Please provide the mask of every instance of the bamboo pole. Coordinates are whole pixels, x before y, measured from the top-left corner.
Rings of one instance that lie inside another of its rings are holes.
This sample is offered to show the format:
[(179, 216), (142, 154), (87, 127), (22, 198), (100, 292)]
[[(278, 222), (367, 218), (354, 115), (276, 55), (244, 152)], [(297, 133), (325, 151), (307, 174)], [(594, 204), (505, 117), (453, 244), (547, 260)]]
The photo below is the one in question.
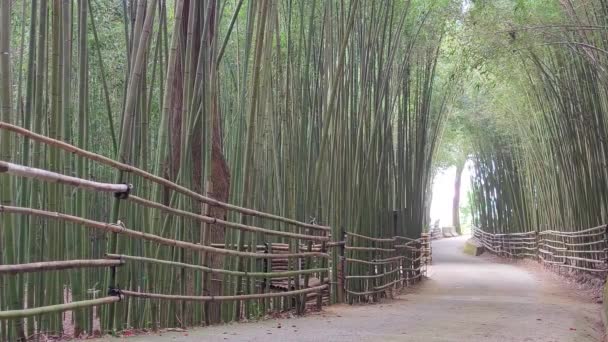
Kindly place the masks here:
[(321, 268), (313, 269), (306, 269), (293, 271), (275, 272), (242, 272), (223, 269), (215, 269), (208, 267), (164, 260), (120, 254), (107, 254), (106, 257), (113, 259), (138, 261), (150, 263), (161, 264), (177, 267), (184, 267), (211, 273), (224, 274), (235, 276), (246, 276), (254, 278), (282, 278), (297, 275), (319, 273), (324, 273), (328, 272), (328, 269)]
[(381, 273), (373, 275), (362, 275), (350, 276), (346, 276), (345, 279), (370, 279), (383, 277), (388, 275), (392, 274), (401, 270), (400, 268), (395, 268), (395, 269), (388, 272)]
[(83, 260), (50, 261), (42, 262), (37, 262), (24, 264), (0, 265), (0, 274), (17, 274), (33, 272), (48, 271), (81, 268), (90, 268), (101, 267), (118, 266), (122, 265), (124, 262), (120, 260), (94, 259), (87, 259)]
[(10, 206), (0, 206), (0, 212), (27, 215), (31, 215), (80, 224), (88, 227), (132, 237), (156, 242), (160, 244), (193, 250), (203, 251), (223, 255), (233, 255), (260, 259), (267, 258), (272, 259), (293, 258), (316, 257), (328, 258), (329, 254), (318, 252), (292, 253), (278, 254), (269, 254), (237, 251), (210, 247), (188, 242), (166, 238), (156, 235), (129, 229), (121, 225), (101, 222), (55, 212), (26, 208)]
[(80, 301), (62, 304), (20, 310), (0, 311), (0, 320), (8, 320), (28, 317), (50, 313), (55, 313), (82, 308), (114, 303), (118, 302), (122, 299), (117, 296), (110, 296), (91, 300)]
[(369, 247), (361, 247), (345, 246), (345, 250), (367, 251), (389, 252), (394, 252), (397, 250), (393, 248), (389, 248)]
[(256, 294), (223, 296), (192, 296), (172, 295), (152, 293), (144, 293), (126, 290), (121, 290), (120, 293), (128, 297), (134, 297), (154, 299), (173, 300), (200, 301), (204, 302), (209, 301), (226, 301), (245, 300), (267, 298), (287, 297), (315, 292), (319, 292), (327, 289), (330, 285), (325, 284), (323, 285), (297, 290), (281, 292)]
[(348, 232), (344, 233), (348, 236), (355, 237), (371, 241), (382, 242), (394, 242), (395, 240), (395, 238), (376, 238), (365, 236), (363, 235), (350, 232)]
[(27, 136), (33, 140), (61, 149), (112, 167), (125, 172), (129, 172), (188, 196), (201, 202), (212, 206), (216, 206), (248, 215), (275, 220), (302, 227), (325, 231), (331, 231), (330, 227), (304, 223), (291, 219), (238, 206), (219, 201), (209, 197), (201, 195), (166, 179), (154, 175), (130, 165), (115, 161), (109, 158), (81, 149), (70, 144), (35, 133), (23, 128), (4, 122), (0, 122), (0, 129), (4, 129), (24, 136)]
[(66, 184), (74, 187), (88, 189), (97, 191), (119, 193), (127, 193), (131, 188), (131, 186), (127, 184), (120, 184), (102, 183), (65, 175), (41, 169), (28, 167), (3, 161), (0, 161), (0, 173), (5, 172), (12, 175), (20, 176), (44, 181), (52, 183)]
[(216, 224), (224, 227), (228, 227), (246, 231), (262, 233), (272, 235), (288, 237), (290, 238), (314, 241), (329, 241), (330, 237), (326, 236), (319, 236), (293, 233), (268, 229), (237, 223), (227, 221), (213, 217), (195, 214), (190, 212), (174, 208), (158, 203), (154, 202), (135, 196), (129, 196), (129, 200), (144, 206), (161, 210), (185, 217), (191, 218), (207, 224)]

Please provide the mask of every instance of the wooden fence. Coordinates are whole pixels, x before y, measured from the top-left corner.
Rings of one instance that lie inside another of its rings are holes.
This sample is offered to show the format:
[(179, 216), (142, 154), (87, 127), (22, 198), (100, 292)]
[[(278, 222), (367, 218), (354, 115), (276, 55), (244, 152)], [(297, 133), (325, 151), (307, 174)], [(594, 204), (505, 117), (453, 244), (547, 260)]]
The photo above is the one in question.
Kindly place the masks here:
[[(425, 273), (426, 265), (430, 260), (430, 240), (427, 235), (417, 240), (404, 237), (372, 238), (347, 232), (345, 241), (331, 242), (331, 227), (303, 222), (222, 202), (202, 195), (171, 181), (126, 164), (81, 149), (69, 144), (40, 135), (14, 125), (0, 122), (0, 128), (113, 169), (127, 172), (132, 177), (139, 177), (138, 181), (155, 184), (195, 202), (258, 218), (258, 222), (280, 222), (266, 226), (239, 223), (210, 216), (203, 213), (175, 208), (172, 201), (162, 203), (138, 196), (138, 189), (130, 184), (116, 184), (89, 180), (8, 162), (0, 160), (0, 173), (101, 193), (136, 208), (147, 208), (163, 215), (187, 220), (195, 226), (214, 225), (226, 230), (248, 233), (247, 243), (230, 245), (175, 238), (171, 231), (164, 234), (150, 233), (147, 227), (134, 227), (128, 222), (106, 222), (65, 213), (18, 206), (0, 205), (0, 215), (16, 215), (36, 217), (46, 221), (53, 221), (62, 229), (86, 229), (121, 237), (127, 243), (119, 244), (102, 258), (89, 258), (88, 254), (77, 260), (42, 260), (31, 263), (0, 265), (0, 276), (10, 276), (28, 273), (93, 268), (108, 268), (109, 289), (103, 297), (27, 308), (12, 307), (6, 311), (8, 303), (3, 301), (0, 320), (17, 319), (84, 308), (111, 306), (111, 313), (116, 311), (116, 304), (125, 307), (116, 314), (129, 321), (133, 310), (128, 308), (141, 300), (216, 303), (230, 301), (244, 304), (254, 301), (265, 312), (294, 309), (300, 314), (309, 305), (319, 306), (330, 303), (331, 260), (340, 260), (339, 275), (335, 277), (344, 286), (337, 286), (338, 292), (345, 291), (350, 302), (361, 300), (370, 294), (375, 298), (419, 280)], [(137, 268), (149, 270), (148, 265), (229, 277), (231, 286), (222, 290), (221, 295), (210, 295), (202, 284), (193, 289), (182, 287), (165, 292), (152, 292), (131, 283), (121, 287), (116, 283), (117, 276), (124, 272), (128, 274)], [(221, 269), (199, 263), (169, 260), (158, 257), (160, 248), (169, 248), (173, 251), (197, 253), (202, 256), (213, 255), (231, 258)], [(133, 241), (156, 245), (156, 254), (121, 252), (121, 247)], [(237, 304), (236, 321), (243, 316)], [(344, 293), (338, 293), (337, 299), (344, 298)], [(131, 267), (128, 272), (120, 270), (125, 267)]]
[(415, 239), (398, 236), (386, 238), (371, 237), (349, 232), (346, 232), (341, 260), (342, 280), (343, 287), (348, 303), (374, 301), (383, 296), (392, 296), (393, 291), (410, 285), (420, 280), (426, 273), (427, 266), (430, 261), (430, 241), (429, 236), (425, 234), (421, 238)]
[[(129, 184), (117, 184), (98, 182), (7, 162), (0, 160), (0, 172), (19, 177), (24, 177), (71, 187), (107, 193), (118, 200), (157, 210), (165, 214), (188, 219), (198, 224), (209, 224), (261, 236), (269, 247), (262, 250), (245, 246), (216, 246), (172, 238), (169, 233), (165, 236), (147, 233), (145, 227), (130, 227), (128, 222), (104, 222), (57, 212), (14, 206), (0, 205), (0, 214), (34, 216), (47, 220), (58, 221), (63, 229), (78, 227), (94, 230), (181, 250), (250, 260), (233, 270), (227, 262), (225, 268), (217, 268), (150, 257), (118, 253), (108, 253), (105, 259), (57, 260), (0, 266), (0, 275), (15, 275), (25, 273), (95, 267), (109, 267), (113, 278), (119, 267), (129, 263), (161, 265), (235, 277), (236, 281), (243, 281), (242, 292), (229, 295), (205, 295), (200, 287), (199, 295), (188, 293), (158, 293), (144, 292), (141, 288), (126, 286), (122, 288), (111, 282), (107, 295), (101, 298), (22, 309), (0, 311), (0, 319), (17, 319), (41, 314), (116, 303), (131, 298), (138, 298), (194, 302), (249, 301), (253, 300), (264, 301), (267, 310), (276, 310), (292, 307), (301, 312), (307, 295), (327, 291), (329, 280), (328, 253), (325, 245), (330, 239), (331, 227), (306, 223), (226, 203), (204, 196), (173, 182), (142, 170), (78, 148), (72, 145), (40, 135), (16, 126), (0, 122), (0, 128), (25, 136), (33, 140), (130, 174), (159, 185), (206, 205), (219, 207), (242, 214), (283, 223), (282, 230), (238, 223), (175, 208), (166, 203), (160, 203), (136, 196), (138, 190)], [(286, 299), (296, 304), (284, 306), (282, 302), (265, 302), (270, 298)], [(287, 285), (280, 289), (272, 285), (278, 278)], [(276, 248), (271, 237), (284, 242), (281, 248)]]
[(482, 244), (484, 248), (492, 253), (505, 257), (528, 258), (534, 259), (545, 265), (558, 268), (572, 269), (585, 272), (600, 273), (608, 271), (608, 225), (604, 225), (583, 230), (569, 232), (550, 230), (503, 234), (493, 234), (478, 228), (474, 228), (473, 233), (474, 238)]

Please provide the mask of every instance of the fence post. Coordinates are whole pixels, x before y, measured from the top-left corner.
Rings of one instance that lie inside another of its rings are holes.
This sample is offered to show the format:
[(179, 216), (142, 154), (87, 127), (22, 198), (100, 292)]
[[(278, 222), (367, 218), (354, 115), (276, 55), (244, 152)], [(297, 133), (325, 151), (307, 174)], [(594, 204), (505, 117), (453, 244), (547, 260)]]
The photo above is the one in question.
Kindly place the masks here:
[(344, 229), (345, 228), (341, 228), (341, 234), (342, 240), (338, 247), (339, 255), (338, 254), (337, 277), (337, 300), (340, 304), (345, 302), (345, 253), (346, 233)]
[(608, 223), (604, 228), (604, 243), (605, 263), (608, 264)]
[[(320, 290), (317, 297), (317, 307), (318, 311), (322, 311), (323, 297), (323, 290)], [(321, 252), (323, 253), (327, 253), (327, 245), (325, 240), (321, 244)], [(321, 285), (325, 283), (324, 275), (322, 272), (319, 276)], [(327, 279), (329, 282), (329, 274), (327, 274), (328, 279)]]
[(534, 239), (535, 245), (535, 251), (537, 262), (540, 262), (539, 253), (539, 243), (540, 235), (538, 230), (535, 230), (535, 241)]

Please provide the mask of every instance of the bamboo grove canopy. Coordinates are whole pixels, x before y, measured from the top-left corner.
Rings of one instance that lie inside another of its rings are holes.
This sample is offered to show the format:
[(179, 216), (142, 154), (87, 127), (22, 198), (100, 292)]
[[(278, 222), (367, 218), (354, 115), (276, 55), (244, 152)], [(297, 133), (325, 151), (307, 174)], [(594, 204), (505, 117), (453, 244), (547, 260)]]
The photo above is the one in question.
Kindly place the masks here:
[[(493, 233), (505, 233), (552, 230), (563, 231), (578, 231), (608, 223), (608, 191), (608, 142), (606, 134), (608, 125), (608, 3), (603, 0), (595, 0), (579, 4), (569, 1), (540, 5), (529, 5), (530, 13), (513, 14), (513, 20), (521, 22), (521, 29), (504, 29), (497, 44), (505, 44), (497, 49), (510, 52), (500, 62), (518, 67), (496, 72), (491, 81), (496, 85), (493, 90), (481, 90), (477, 96), (486, 98), (486, 103), (478, 104), (478, 120), (469, 124), (475, 169), (472, 181), (472, 211), (475, 223), (478, 227)], [(504, 14), (499, 5), (490, 5), (485, 15), (490, 11)], [(480, 16), (478, 25), (487, 25)]]

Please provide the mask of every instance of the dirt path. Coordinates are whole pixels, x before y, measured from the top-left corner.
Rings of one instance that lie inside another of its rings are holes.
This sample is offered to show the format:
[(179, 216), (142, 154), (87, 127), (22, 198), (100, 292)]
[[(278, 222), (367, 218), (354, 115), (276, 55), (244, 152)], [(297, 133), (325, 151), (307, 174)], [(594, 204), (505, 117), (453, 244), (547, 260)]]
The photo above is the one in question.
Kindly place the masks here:
[(192, 330), (185, 333), (165, 333), (161, 336), (144, 336), (128, 339), (128, 341), (343, 341), (562, 341), (601, 341), (603, 327), (601, 322), (600, 305), (575, 295), (566, 287), (536, 272), (520, 266), (494, 263), (482, 257), (470, 257), (461, 252), (466, 239), (462, 237), (433, 241), (434, 262), (430, 274), (431, 278), (410, 292), (395, 299), (381, 304), (361, 306), (340, 305), (328, 307), (321, 313), (301, 318), (271, 320), (259, 322), (234, 324)]

